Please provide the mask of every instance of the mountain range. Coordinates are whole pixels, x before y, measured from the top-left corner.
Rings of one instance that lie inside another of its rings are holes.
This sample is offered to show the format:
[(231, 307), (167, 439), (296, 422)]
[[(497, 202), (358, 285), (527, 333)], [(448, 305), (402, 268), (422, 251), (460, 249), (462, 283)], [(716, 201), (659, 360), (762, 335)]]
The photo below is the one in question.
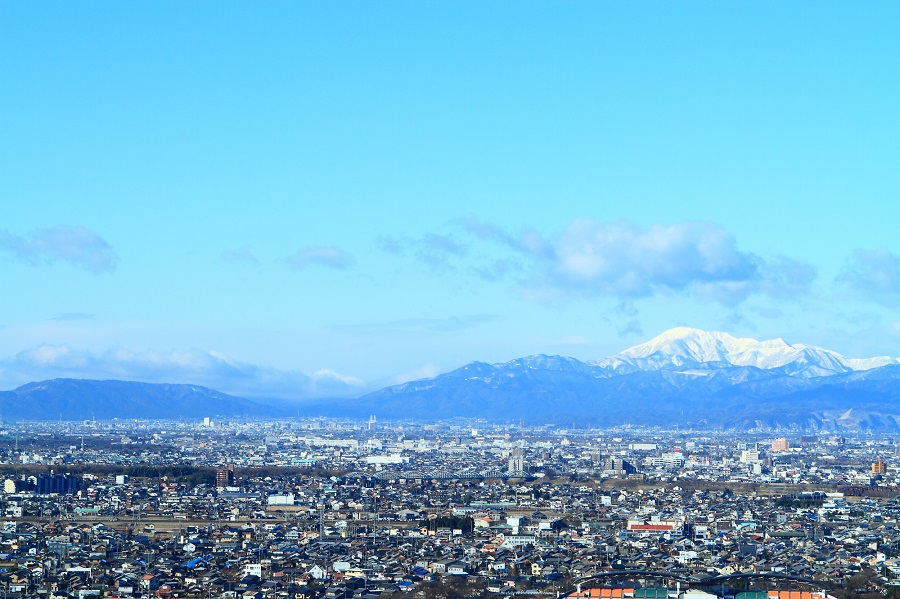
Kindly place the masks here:
[(853, 359), (819, 347), (787, 343), (780, 339), (763, 341), (680, 327), (600, 361), (585, 361), (559, 356), (535, 355), (497, 364), (474, 362), (441, 375), (389, 387), (352, 399), (334, 399), (279, 405), (256, 402), (198, 386), (62, 379), (27, 384), (13, 391), (0, 392), (0, 410), (6, 419), (163, 418), (246, 415), (250, 416), (311, 415), (421, 419), (430, 420), (460, 417), (507, 421), (605, 426), (626, 424), (711, 429), (770, 429), (833, 431), (900, 431), (900, 360), (889, 357)]
[(356, 409), (364, 406), (374, 413), (394, 417), (428, 417), (477, 416), (496, 419), (581, 423), (607, 426), (625, 424), (737, 429), (782, 428), (825, 430), (900, 430), (900, 361), (894, 358), (848, 359), (833, 351), (806, 345), (791, 345), (780, 339), (761, 341), (680, 326), (606, 359), (585, 363), (572, 358), (538, 355), (492, 365), (476, 362), (437, 377), (396, 385), (356, 399)]
[(676, 369), (692, 365), (748, 366), (766, 370), (776, 370), (793, 375), (805, 377), (816, 377), (871, 369), (883, 366), (900, 364), (897, 358), (881, 357), (865, 359), (847, 359), (836, 352), (817, 347), (799, 344), (791, 345), (780, 339), (763, 341), (747, 338), (736, 338), (726, 333), (705, 331), (684, 327), (676, 327), (645, 343), (633, 347), (605, 360), (598, 361), (595, 365), (621, 372), (631, 372), (642, 370)]
[(225, 394), (202, 386), (179, 384), (159, 384), (113, 380), (54, 379), (46, 381), (29, 383), (13, 390), (0, 393), (0, 418), (8, 420), (76, 420), (126, 418), (159, 419), (198, 418), (216, 416), (278, 416), (278, 411), (250, 400)]

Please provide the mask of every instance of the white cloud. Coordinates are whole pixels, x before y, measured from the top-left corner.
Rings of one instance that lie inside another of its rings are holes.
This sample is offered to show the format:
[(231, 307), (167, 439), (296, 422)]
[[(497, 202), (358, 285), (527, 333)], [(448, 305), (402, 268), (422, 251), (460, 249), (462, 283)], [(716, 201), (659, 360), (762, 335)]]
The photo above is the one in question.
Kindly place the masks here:
[(311, 377), (314, 382), (321, 384), (330, 385), (334, 382), (347, 386), (354, 387), (363, 387), (366, 383), (361, 379), (354, 376), (344, 375), (332, 369), (320, 369), (313, 373)]
[(36, 265), (64, 261), (96, 273), (114, 270), (118, 259), (111, 246), (97, 234), (83, 227), (58, 226), (35, 231), (30, 237), (23, 237), (7, 232), (0, 232), (0, 250), (27, 264)]
[(421, 379), (432, 378), (442, 373), (442, 371), (435, 365), (431, 363), (427, 363), (422, 366), (414, 370), (398, 374), (394, 378), (391, 384), (400, 384)]
[[(491, 241), (509, 249), (520, 262), (519, 267), (507, 271), (513, 274), (527, 273), (518, 280), (524, 297), (534, 301), (555, 301), (569, 297), (574, 293), (585, 296), (604, 296), (626, 301), (668, 293), (688, 295), (733, 306), (755, 293), (775, 297), (796, 297), (806, 292), (815, 277), (815, 270), (811, 265), (782, 256), (766, 259), (756, 254), (739, 250), (735, 237), (719, 225), (701, 222), (688, 222), (669, 225), (657, 224), (645, 229), (628, 222), (609, 223), (590, 219), (572, 220), (559, 234), (546, 236), (528, 228), (516, 236), (497, 227), (470, 217), (459, 221), (465, 230), (477, 239)], [(639, 331), (638, 322), (630, 322), (624, 333)]]
[(667, 226), (657, 224), (645, 231), (627, 223), (610, 224), (587, 220), (578, 220), (571, 223), (553, 243), (553, 259), (549, 267), (550, 273), (559, 284), (593, 290), (601, 294), (622, 297), (644, 297), (659, 289), (684, 290), (694, 285), (701, 284), (744, 282), (758, 277), (759, 263), (754, 256), (737, 251), (734, 239), (719, 227), (700, 223), (686, 223)]
[(61, 369), (65, 370), (86, 368), (93, 363), (92, 356), (87, 352), (73, 350), (64, 346), (43, 345), (20, 352), (16, 357), (16, 361), (20, 366), (42, 369)]
[[(525, 300), (540, 303), (554, 303), (579, 298), (603, 297), (626, 301), (659, 296), (676, 295), (715, 302), (732, 308), (754, 295), (790, 300), (807, 296), (817, 273), (811, 264), (784, 256), (764, 256), (740, 249), (736, 238), (719, 224), (695, 221), (642, 227), (630, 222), (606, 222), (590, 219), (571, 220), (559, 233), (543, 233), (529, 227), (512, 233), (499, 226), (468, 216), (448, 222), (456, 233), (426, 234), (416, 237), (380, 238), (379, 247), (386, 252), (415, 259), (440, 274), (475, 276), (486, 281), (512, 284)], [(641, 334), (640, 322), (632, 318), (620, 328), (620, 335)]]
[(137, 352), (123, 348), (116, 348), (99, 353), (73, 348), (63, 345), (42, 345), (20, 352), (12, 358), (0, 361), (0, 379), (11, 388), (32, 381), (60, 378), (118, 379), (157, 383), (181, 383), (202, 385), (230, 394), (248, 397), (296, 398), (330, 396), (356, 396), (364, 390), (366, 382), (356, 377), (342, 374), (330, 369), (319, 369), (312, 377), (298, 371), (284, 371), (238, 361), (217, 351), (185, 350), (162, 352), (147, 351)]
[[(426, 234), (419, 238), (382, 239), (379, 246), (386, 252), (411, 256), (429, 265), (437, 272), (467, 273), (489, 281), (513, 282), (526, 300), (542, 303), (555, 302), (578, 297), (607, 297), (627, 301), (667, 294), (678, 294), (735, 306), (754, 294), (776, 298), (797, 298), (807, 293), (817, 273), (810, 264), (782, 256), (767, 258), (739, 249), (735, 237), (719, 225), (702, 222), (659, 224), (644, 228), (628, 222), (609, 223), (590, 219), (574, 219), (559, 234), (547, 235), (529, 228), (513, 234), (496, 225), (468, 216), (450, 222), (466, 236), (461, 240), (451, 235)], [(640, 332), (640, 322), (631, 319), (620, 331), (624, 336)]]

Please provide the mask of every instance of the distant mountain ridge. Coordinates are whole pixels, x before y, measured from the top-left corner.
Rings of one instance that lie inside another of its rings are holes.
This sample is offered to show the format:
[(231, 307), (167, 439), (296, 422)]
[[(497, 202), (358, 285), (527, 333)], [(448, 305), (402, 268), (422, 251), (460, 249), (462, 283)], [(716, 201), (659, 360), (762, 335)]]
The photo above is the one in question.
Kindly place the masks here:
[(114, 380), (55, 379), (29, 383), (11, 391), (0, 392), (1, 417), (6, 420), (75, 420), (123, 418), (159, 419), (196, 418), (222, 416), (254, 415), (265, 416), (274, 415), (271, 408), (246, 399), (225, 394), (202, 386), (182, 384), (159, 384)]
[(392, 386), (355, 398), (272, 404), (232, 396), (201, 386), (65, 379), (32, 383), (0, 394), (0, 417), (6, 420), (144, 418), (174, 419), (230, 416), (267, 417), (290, 415), (402, 418), (433, 420), (460, 417), (494, 420), (608, 426), (628, 424), (740, 430), (759, 429), (837, 431), (900, 431), (900, 361), (891, 357), (852, 359), (833, 351), (809, 345), (789, 344), (780, 339), (762, 341), (680, 327), (605, 359), (587, 362), (560, 356), (533, 355), (498, 364), (474, 362), (442, 375)]
[(502, 420), (526, 418), (532, 421), (580, 422), (601, 425), (676, 425), (715, 428), (788, 428), (826, 430), (866, 429), (900, 431), (900, 362), (895, 358), (848, 359), (833, 351), (806, 345), (791, 345), (780, 339), (765, 341), (734, 337), (728, 334), (680, 327), (605, 359), (589, 363), (556, 356), (532, 356), (492, 365), (477, 362), (438, 376), (393, 386), (361, 397), (352, 408), (390, 417), (431, 417), (473, 416)]

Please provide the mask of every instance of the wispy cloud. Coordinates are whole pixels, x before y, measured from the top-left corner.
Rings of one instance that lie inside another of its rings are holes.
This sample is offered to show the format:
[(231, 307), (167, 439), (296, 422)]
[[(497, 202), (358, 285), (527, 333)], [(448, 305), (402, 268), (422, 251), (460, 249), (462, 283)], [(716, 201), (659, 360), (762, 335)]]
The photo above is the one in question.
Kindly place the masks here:
[(459, 241), (455, 236), (436, 233), (427, 233), (420, 237), (380, 237), (376, 243), (381, 250), (389, 253), (401, 255), (410, 255), (433, 270), (439, 272), (454, 270), (456, 261), (467, 254), (469, 249), (467, 245)]
[(643, 335), (643, 328), (638, 318), (633, 318), (620, 325), (617, 329), (617, 334), (619, 338), (625, 338), (633, 336), (639, 336)]
[(524, 229), (517, 234), (512, 234), (497, 225), (480, 220), (471, 215), (454, 221), (470, 234), (480, 239), (493, 241), (522, 253), (535, 257), (552, 257), (552, 248), (538, 231), (528, 228)]
[(424, 318), (404, 319), (378, 323), (367, 323), (343, 325), (336, 327), (341, 330), (368, 331), (410, 330), (419, 331), (454, 332), (473, 328), (499, 320), (499, 316), (491, 314), (472, 314), (460, 316), (452, 316), (445, 318)]
[(784, 317), (784, 311), (777, 307), (769, 306), (765, 306), (763, 307), (755, 307), (751, 309), (753, 313), (763, 318), (770, 319), (778, 319)]
[(643, 329), (639, 317), (639, 312), (633, 301), (621, 301), (616, 307), (614, 311), (618, 323), (617, 328), (617, 334), (619, 338), (626, 338), (632, 336), (638, 336), (643, 334)]
[(0, 251), (22, 262), (33, 266), (57, 262), (66, 262), (96, 273), (115, 270), (118, 258), (110, 245), (96, 233), (84, 227), (58, 226), (37, 230), (26, 238), (6, 231), (0, 231)]
[(553, 345), (570, 346), (582, 346), (594, 344), (594, 340), (589, 337), (581, 335), (572, 335), (563, 337), (557, 340)]
[(857, 250), (850, 258), (842, 271), (837, 278), (837, 283), (846, 287), (861, 298), (871, 300), (891, 307), (895, 306), (900, 296), (900, 257), (885, 248), (873, 250)]
[(242, 246), (241, 248), (229, 250), (222, 253), (221, 258), (226, 262), (238, 264), (244, 264), (254, 266), (258, 266), (261, 264), (259, 260), (252, 252), (248, 246)]
[(314, 246), (303, 248), (294, 254), (286, 258), (287, 263), (295, 270), (305, 269), (311, 266), (318, 266), (336, 269), (345, 269), (351, 266), (355, 263), (354, 257), (349, 253), (337, 247), (325, 246)]
[(68, 313), (65, 313), (54, 316), (49, 320), (58, 321), (66, 321), (85, 320), (89, 320), (95, 318), (95, 315), (90, 313), (76, 312), (72, 312)]
[(67, 346), (45, 344), (21, 352), (10, 358), (0, 361), (0, 379), (20, 384), (30, 381), (64, 377), (74, 378), (118, 379), (162, 383), (186, 383), (203, 385), (231, 394), (249, 397), (276, 397), (290, 399), (308, 397), (335, 396), (355, 396), (365, 390), (367, 384), (357, 377), (342, 374), (332, 369), (321, 369), (310, 375), (297, 371), (285, 371), (242, 362), (216, 351), (188, 350), (165, 352), (143, 351), (139, 352), (118, 348), (99, 353)]

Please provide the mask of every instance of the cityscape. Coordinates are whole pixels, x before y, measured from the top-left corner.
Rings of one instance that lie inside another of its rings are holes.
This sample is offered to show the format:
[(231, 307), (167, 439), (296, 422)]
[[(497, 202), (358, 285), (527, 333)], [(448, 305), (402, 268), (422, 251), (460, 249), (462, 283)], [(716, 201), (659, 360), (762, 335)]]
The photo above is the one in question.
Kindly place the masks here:
[(364, 422), (321, 418), (262, 420), (24, 422), (2, 426), (3, 517), (2, 587), (7, 596), (305, 597), (456, 596), (618, 596), (754, 597), (753, 593), (811, 593), (810, 597), (891, 596), (900, 586), (900, 469), (893, 464), (900, 456), (894, 437), (738, 434), (694, 430), (566, 428), (460, 420), (430, 425), (411, 421), (381, 422), (374, 415)]
[(900, 35), (900, 1), (782, 0), (353, 0), (0, 0), (0, 599), (900, 599)]

